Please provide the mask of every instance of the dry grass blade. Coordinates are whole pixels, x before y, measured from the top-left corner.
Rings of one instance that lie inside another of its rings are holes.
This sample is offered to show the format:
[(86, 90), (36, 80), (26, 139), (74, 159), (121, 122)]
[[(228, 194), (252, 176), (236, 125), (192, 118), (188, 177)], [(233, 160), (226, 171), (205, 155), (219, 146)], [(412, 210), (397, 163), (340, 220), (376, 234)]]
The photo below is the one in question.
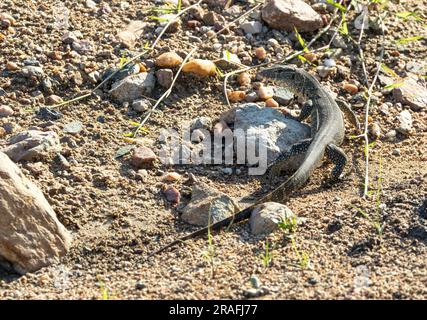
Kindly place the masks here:
[(83, 99), (92, 95), (95, 91), (101, 87), (109, 80), (121, 70), (131, 63), (138, 59), (149, 51), (154, 49), (170, 25), (180, 16), (184, 14), (191, 9), (199, 5), (204, 0), (199, 0), (198, 2), (180, 11), (175, 15), (173, 19), (170, 19), (151, 46), (151, 47), (145, 49), (141, 52), (121, 65), (116, 71), (111, 74), (87, 94), (77, 97), (73, 99), (62, 102), (59, 104), (49, 107), (51, 108), (55, 108), (69, 104)]
[(170, 95), (177, 79), (181, 72), (183, 67), (188, 60), (194, 53), (197, 49), (197, 47), (191, 50), (187, 55), (183, 61), (174, 78), (170, 86), (162, 95), (156, 102), (144, 118), (139, 124), (137, 128), (135, 130), (133, 134), (133, 137), (135, 137), (151, 115), (161, 102)]

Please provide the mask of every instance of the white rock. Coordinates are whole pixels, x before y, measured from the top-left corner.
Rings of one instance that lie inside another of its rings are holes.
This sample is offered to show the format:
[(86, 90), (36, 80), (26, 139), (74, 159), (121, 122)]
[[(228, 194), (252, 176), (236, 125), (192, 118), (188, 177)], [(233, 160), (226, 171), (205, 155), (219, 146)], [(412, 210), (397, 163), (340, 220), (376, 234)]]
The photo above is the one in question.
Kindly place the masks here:
[(396, 118), (399, 122), (399, 126), (396, 130), (405, 135), (407, 135), (411, 133), (412, 131), (412, 117), (411, 113), (407, 110), (403, 110), (405, 111), (400, 112), (398, 116)]
[(366, 30), (369, 28), (369, 15), (367, 10), (363, 10), (361, 14), (357, 17), (355, 18), (354, 23), (354, 27), (359, 30), (363, 29)]
[(245, 33), (250, 34), (254, 34), (261, 33), (262, 31), (262, 27), (263, 27), (261, 23), (257, 21), (249, 21), (241, 24), (240, 27)]
[(38, 270), (55, 262), (69, 250), (71, 243), (71, 235), (58, 220), (53, 210), (38, 187), (24, 176), (18, 167), (4, 153), (0, 152), (0, 257), (10, 263), (13, 270), (21, 274)]
[[(279, 111), (272, 108), (264, 108), (252, 103), (247, 103), (239, 106), (221, 115), (221, 120), (228, 124), (234, 126), (234, 131), (236, 134), (236, 129), (241, 130), (249, 136), (265, 133), (266, 137), (265, 145), (267, 150), (267, 164), (271, 163), (278, 157), (281, 152), (289, 151), (292, 145), (302, 140), (310, 137), (310, 127), (307, 125), (287, 117)], [(301, 155), (290, 158), (287, 164), (286, 168), (290, 170), (294, 170), (298, 168), (304, 155)], [(259, 151), (257, 143), (254, 147), (257, 153)]]
[(94, 1), (90, 0), (86, 0), (85, 5), (87, 8), (92, 9), (96, 8), (97, 6), (97, 5)]

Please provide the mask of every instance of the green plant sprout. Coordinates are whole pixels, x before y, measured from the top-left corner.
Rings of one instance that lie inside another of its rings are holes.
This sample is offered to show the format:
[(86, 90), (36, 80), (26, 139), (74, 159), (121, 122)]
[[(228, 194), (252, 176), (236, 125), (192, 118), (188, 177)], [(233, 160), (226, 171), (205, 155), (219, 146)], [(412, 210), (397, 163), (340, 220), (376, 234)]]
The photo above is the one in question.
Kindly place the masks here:
[(264, 268), (268, 268), (271, 265), (272, 261), (272, 253), (270, 249), (270, 246), (268, 240), (266, 240), (265, 245), (265, 249), (264, 253), (261, 254), (262, 262)]

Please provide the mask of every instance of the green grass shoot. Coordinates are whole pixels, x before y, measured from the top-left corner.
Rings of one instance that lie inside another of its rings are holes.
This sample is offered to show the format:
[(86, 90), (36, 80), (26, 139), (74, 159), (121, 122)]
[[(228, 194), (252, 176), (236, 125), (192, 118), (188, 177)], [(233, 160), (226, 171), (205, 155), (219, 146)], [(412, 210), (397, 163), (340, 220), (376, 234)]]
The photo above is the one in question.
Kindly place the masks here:
[(397, 45), (398, 44), (406, 44), (412, 42), (418, 41), (424, 39), (424, 36), (413, 36), (415, 37), (411, 37), (399, 39), (395, 41)]
[(262, 262), (264, 267), (267, 268), (271, 265), (272, 259), (272, 255), (269, 244), (268, 240), (266, 240), (265, 245), (265, 249), (263, 254), (261, 254)]
[(338, 9), (342, 12), (345, 12), (346, 11), (346, 7), (341, 4), (336, 2), (332, 0), (326, 0), (327, 3), (333, 6)]

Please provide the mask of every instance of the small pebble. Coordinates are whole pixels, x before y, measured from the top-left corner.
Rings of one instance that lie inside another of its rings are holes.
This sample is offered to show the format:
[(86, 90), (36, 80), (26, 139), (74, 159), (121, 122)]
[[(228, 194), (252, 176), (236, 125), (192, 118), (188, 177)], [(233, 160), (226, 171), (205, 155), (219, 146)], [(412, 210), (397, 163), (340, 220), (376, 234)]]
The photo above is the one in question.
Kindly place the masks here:
[(374, 140), (379, 139), (381, 136), (381, 129), (378, 123), (374, 122), (369, 124), (368, 129), (369, 133)]
[(51, 95), (46, 98), (46, 104), (49, 105), (55, 105), (60, 103), (63, 102), (63, 99), (60, 97), (56, 95)]
[(255, 49), (255, 53), (256, 57), (260, 60), (265, 60), (267, 56), (267, 53), (264, 47), (259, 47)]
[(259, 98), (263, 100), (267, 100), (271, 98), (273, 98), (274, 94), (274, 90), (270, 87), (266, 87), (262, 86), (258, 89), (257, 95), (258, 93)]
[(14, 114), (14, 112), (12, 108), (6, 105), (0, 105), (0, 118), (6, 117), (10, 116)]
[(138, 281), (135, 286), (135, 287), (137, 290), (141, 290), (146, 288), (146, 286), (142, 281)]
[(246, 94), (245, 91), (228, 91), (227, 93), (228, 99), (232, 102), (237, 102), (242, 101), (246, 98)]
[(327, 78), (325, 77), (331, 76), (335, 74), (337, 69), (334, 67), (332, 67), (318, 66), (316, 69), (317, 72), (321, 78)]
[(16, 63), (12, 62), (11, 63), (10, 61), (6, 63), (6, 69), (9, 71), (14, 71), (19, 70), (19, 66)]
[(325, 59), (323, 63), (324, 66), (327, 67), (335, 67), (336, 65), (336, 63), (334, 59), (330, 58), (329, 59)]
[(356, 94), (358, 91), (358, 87), (356, 85), (352, 84), (346, 82), (346, 83), (343, 84), (343, 89), (348, 92), (352, 94)]
[(177, 204), (180, 202), (180, 193), (175, 187), (171, 186), (167, 186), (164, 191), (165, 196), (167, 200), (168, 201), (172, 203)]
[(168, 182), (172, 182), (179, 181), (181, 179), (181, 175), (179, 173), (175, 172), (169, 172), (165, 174), (164, 174), (162, 178), (162, 180)]
[(400, 156), (401, 154), (401, 153), (400, 149), (397, 148), (392, 150), (392, 155), (396, 156)]
[(183, 61), (183, 60), (179, 55), (174, 52), (168, 52), (161, 54), (155, 61), (155, 65), (162, 68), (173, 68), (179, 66)]
[(265, 101), (265, 106), (267, 107), (274, 108), (278, 108), (279, 106), (279, 104), (272, 98), (270, 98)]
[(187, 73), (188, 72), (195, 74), (201, 77), (205, 77), (215, 75), (217, 69), (215, 63), (209, 60), (198, 59), (194, 59), (194, 60), (188, 62), (183, 66), (182, 71)]
[(252, 285), (253, 288), (258, 289), (261, 285), (259, 278), (256, 275), (252, 275), (250, 279), (250, 281)]
[(252, 92), (248, 94), (247, 93), (245, 100), (245, 101), (250, 102), (254, 102), (258, 100), (259, 98), (257, 93), (256, 92)]
[(156, 159), (156, 155), (155, 154), (150, 148), (143, 146), (136, 148), (133, 153), (131, 160), (132, 165), (136, 167), (136, 168), (140, 168), (145, 165), (149, 165), (153, 163)]
[(245, 87), (250, 85), (251, 83), (251, 77), (248, 73), (244, 72), (239, 75), (237, 80), (238, 80), (239, 85)]
[(314, 63), (317, 59), (317, 55), (315, 53), (311, 52), (308, 52), (303, 55), (305, 59), (307, 59), (309, 62)]

